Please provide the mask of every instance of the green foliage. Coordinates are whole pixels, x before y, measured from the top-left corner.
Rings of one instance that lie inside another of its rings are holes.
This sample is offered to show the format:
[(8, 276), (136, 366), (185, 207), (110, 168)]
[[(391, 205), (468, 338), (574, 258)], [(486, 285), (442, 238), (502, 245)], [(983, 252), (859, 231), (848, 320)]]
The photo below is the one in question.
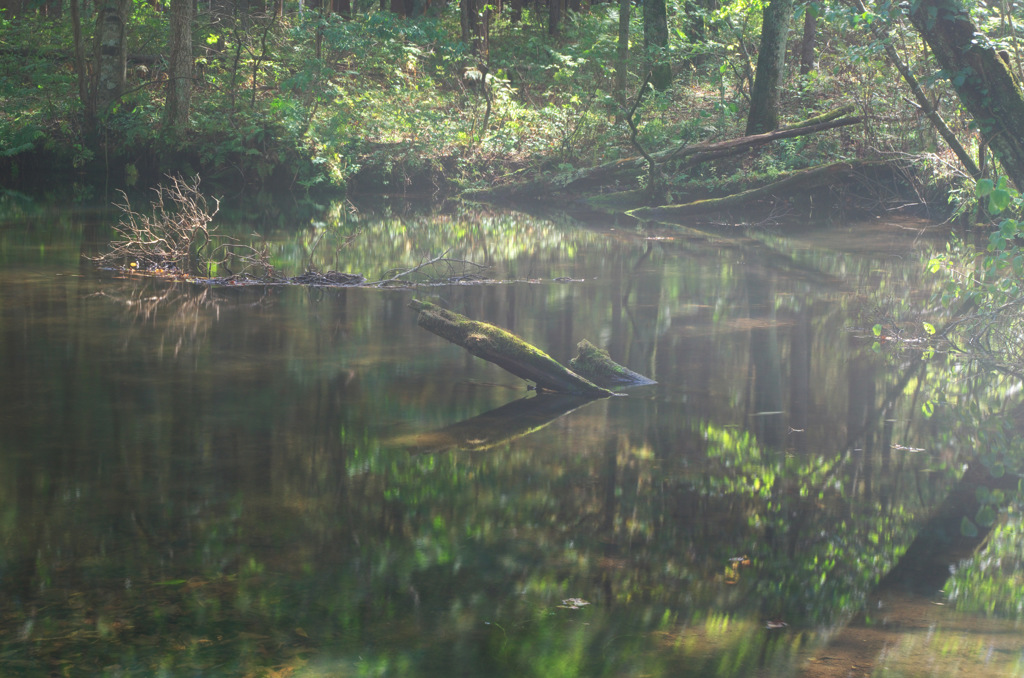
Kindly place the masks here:
[[(544, 18), (527, 9), (521, 22), (512, 24), (507, 14), (492, 15), (487, 55), (477, 56), (461, 40), (457, 2), (412, 18), (403, 18), (363, 1), (348, 19), (327, 11), (288, 12), (280, 18), (254, 14), (219, 16), (202, 4), (193, 32), (196, 70), (190, 130), (169, 136), (161, 129), (166, 65), (159, 59), (142, 69), (129, 62), (128, 91), (93, 136), (87, 133), (70, 53), (71, 23), (26, 15), (4, 24), (4, 43), (21, 48), (0, 55), (0, 159), (47, 150), (69, 168), (106, 171), (112, 166), (136, 163), (140, 182), (153, 184), (167, 170), (201, 171), (206, 180), (288, 188), (343, 187), (356, 175), (393, 192), (413, 183), (432, 185), (484, 182), (526, 168), (577, 167), (636, 153), (622, 116), (645, 75), (641, 11), (632, 12), (625, 92), (616, 91), (618, 5), (605, 2), (568, 17), (558, 40), (548, 36)], [(780, 144), (744, 170), (771, 173), (868, 152), (927, 153), (927, 173), (947, 172), (929, 127), (915, 111), (899, 104), (904, 94), (868, 27), (884, 21), (892, 39), (909, 44), (907, 31), (897, 20), (900, 8), (886, 3), (862, 14), (840, 3), (802, 5), (818, 17), (818, 67), (808, 75), (788, 77), (783, 90), (784, 119), (795, 120), (850, 101), (871, 112), (866, 138), (832, 135)], [(670, 37), (664, 53), (677, 75), (669, 91), (647, 97), (638, 113), (640, 145), (654, 150), (667, 144), (736, 136), (743, 126), (763, 1), (734, 0), (712, 6), (696, 2), (670, 2)], [(134, 55), (161, 54), (167, 43), (167, 16), (139, 0), (128, 25), (129, 52)], [(1017, 52), (1001, 11), (980, 5), (976, 8), (995, 45)], [(956, 111), (956, 100), (940, 78), (928, 84), (941, 107)], [(88, 54), (94, 17), (88, 5), (81, 20)], [(913, 63), (922, 80), (935, 73), (932, 63)], [(464, 77), (482, 66), (488, 71), (477, 81)], [(1006, 197), (994, 186), (992, 204)]]

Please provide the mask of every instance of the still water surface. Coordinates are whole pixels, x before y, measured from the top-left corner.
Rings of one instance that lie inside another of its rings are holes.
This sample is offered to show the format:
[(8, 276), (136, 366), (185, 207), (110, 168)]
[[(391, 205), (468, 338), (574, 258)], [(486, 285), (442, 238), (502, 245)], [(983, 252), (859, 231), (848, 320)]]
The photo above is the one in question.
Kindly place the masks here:
[[(226, 232), (264, 234), (280, 269), (295, 275), (308, 265), (380, 278), (452, 247), (450, 256), (489, 264), (496, 283), (402, 289), (201, 286), (98, 272), (81, 257), (101, 248), (116, 214), (70, 210), (14, 211), (0, 225), (0, 674), (34, 676), (544, 676), (1023, 675), (1019, 601), (1020, 557), (1005, 556), (982, 580), (995, 591), (987, 599), (977, 579), (913, 594), (890, 604), (900, 623), (884, 624), (889, 608), (876, 589), (956, 483), (963, 455), (921, 411), (929, 395), (913, 373), (920, 354), (873, 350), (872, 324), (902, 302), (929, 298), (922, 264), (940, 229), (923, 223), (874, 221), (789, 232), (774, 229), (713, 235), (482, 210), (342, 209), (331, 215), (258, 224), (221, 220)], [(419, 328), (407, 302), (415, 295), (507, 328), (565, 362), (585, 337), (659, 384), (590, 402), (528, 392), (524, 383)], [(1011, 511), (998, 538), (1019, 550), (1019, 524)]]

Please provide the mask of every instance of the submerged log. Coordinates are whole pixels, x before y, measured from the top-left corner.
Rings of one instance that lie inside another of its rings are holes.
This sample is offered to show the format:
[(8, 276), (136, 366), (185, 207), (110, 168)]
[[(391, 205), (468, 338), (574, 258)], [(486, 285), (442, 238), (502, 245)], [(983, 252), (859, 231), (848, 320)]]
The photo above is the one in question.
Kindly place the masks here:
[(584, 339), (578, 345), (578, 354), (570, 363), (570, 370), (544, 352), (503, 329), (489, 324), (476, 321), (428, 302), (413, 299), (408, 305), (419, 312), (418, 321), (419, 326), (465, 349), (474, 355), (497, 365), (521, 378), (534, 382), (539, 390), (598, 397), (613, 395), (609, 388), (651, 384), (657, 382), (615, 363), (607, 353)]
[(611, 396), (613, 392), (599, 386), (570, 370), (539, 349), (520, 339), (508, 331), (490, 324), (471, 320), (461, 315), (430, 303), (413, 299), (409, 306), (419, 312), (418, 321), (419, 326), (465, 349), (474, 355), (497, 365), (517, 376), (535, 383), (538, 389), (597, 397)]
[(570, 361), (569, 366), (577, 373), (585, 376), (594, 383), (606, 387), (657, 384), (657, 382), (624, 367), (614, 362), (606, 351), (597, 347), (584, 338), (577, 346), (578, 355)]

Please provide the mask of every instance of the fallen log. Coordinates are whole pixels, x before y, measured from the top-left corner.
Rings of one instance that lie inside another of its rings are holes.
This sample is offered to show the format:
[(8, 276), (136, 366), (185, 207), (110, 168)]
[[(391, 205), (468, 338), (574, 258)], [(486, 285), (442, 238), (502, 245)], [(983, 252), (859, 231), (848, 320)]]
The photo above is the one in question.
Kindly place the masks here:
[(428, 302), (413, 299), (408, 306), (419, 312), (418, 321), (419, 326), (467, 350), (473, 355), (493, 363), (519, 377), (534, 382), (538, 390), (583, 395), (589, 397), (606, 397), (614, 394), (606, 387), (656, 383), (613, 362), (605, 352), (585, 341), (579, 345), (580, 354), (572, 361), (586, 376), (566, 367), (539, 349), (500, 327), (473, 320)]
[(579, 374), (584, 375), (590, 380), (604, 387), (642, 385), (653, 384), (657, 382), (613, 362), (607, 351), (597, 347), (584, 338), (577, 346), (578, 354), (569, 363), (570, 368)]
[[(775, 141), (807, 135), (831, 129), (861, 123), (862, 117), (835, 115), (851, 112), (851, 106), (820, 117), (807, 124), (802, 124), (765, 133), (740, 137), (716, 142), (679, 146), (650, 154), (657, 163), (672, 163), (671, 172), (678, 172), (703, 163), (741, 153)], [(589, 190), (634, 176), (644, 169), (645, 158), (634, 157), (578, 171), (572, 179), (561, 184), (564, 190), (576, 192)]]
[(593, 383), (568, 369), (539, 349), (520, 339), (506, 330), (489, 324), (471, 320), (461, 315), (430, 303), (413, 299), (409, 306), (419, 312), (418, 321), (419, 326), (465, 349), (474, 355), (497, 365), (517, 376), (535, 383), (538, 389), (564, 393), (573, 393), (595, 397), (611, 396), (612, 392)]
[(793, 172), (771, 183), (724, 197), (711, 198), (680, 204), (637, 208), (626, 212), (629, 216), (646, 221), (673, 220), (748, 205), (755, 200), (781, 193), (808, 190), (822, 186), (847, 181), (870, 169), (883, 167), (886, 163), (868, 161), (848, 162), (844, 161)]
[[(671, 172), (679, 172), (702, 163), (741, 153), (778, 140), (788, 139), (860, 123), (863, 117), (848, 115), (854, 110), (851, 105), (810, 119), (796, 125), (765, 133), (734, 138), (723, 141), (688, 145), (683, 144), (649, 154), (659, 164), (671, 164)], [(537, 198), (559, 193), (577, 193), (593, 191), (609, 186), (634, 180), (646, 171), (646, 160), (641, 156), (633, 156), (551, 177), (474, 191), (467, 191), (464, 195), (471, 199), (490, 199), (501, 200), (522, 197)]]

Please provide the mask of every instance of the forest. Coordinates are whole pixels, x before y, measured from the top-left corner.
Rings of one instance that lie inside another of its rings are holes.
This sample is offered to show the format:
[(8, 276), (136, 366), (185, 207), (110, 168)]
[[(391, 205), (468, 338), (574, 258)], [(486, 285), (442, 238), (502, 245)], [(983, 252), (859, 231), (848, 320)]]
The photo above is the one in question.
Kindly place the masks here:
[(208, 185), (306, 193), (464, 194), (483, 200), (563, 197), (617, 209), (666, 206), (677, 216), (714, 209), (719, 204), (693, 205), (708, 198), (753, 201), (767, 193), (809, 203), (835, 201), (834, 193), (851, 188), (841, 199), (878, 212), (911, 202), (936, 214), (966, 213), (975, 206), (975, 181), (985, 178), (996, 205), (1008, 206), (1024, 180), (1024, 100), (1021, 96), (1020, 8), (1008, 1), (917, 0), (913, 3), (773, 0), (656, 0), (628, 2), (439, 0), (338, 0), (324, 2), (5, 0), (0, 8), (0, 180), (8, 187), (30, 187), (60, 175), (62, 183), (149, 187), (169, 174), (201, 175)]

